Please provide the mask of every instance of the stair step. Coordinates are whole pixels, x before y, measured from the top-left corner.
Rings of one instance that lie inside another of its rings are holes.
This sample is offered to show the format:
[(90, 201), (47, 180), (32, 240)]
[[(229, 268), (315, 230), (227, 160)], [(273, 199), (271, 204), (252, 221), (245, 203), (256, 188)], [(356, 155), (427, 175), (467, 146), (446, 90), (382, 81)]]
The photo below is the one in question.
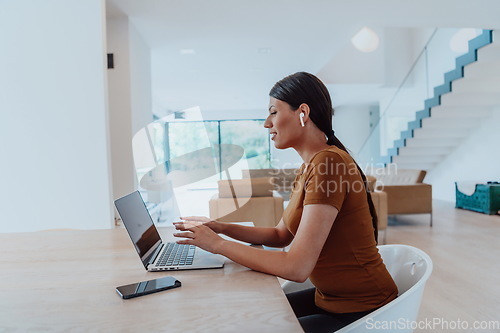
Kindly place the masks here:
[(492, 110), (491, 106), (449, 106), (441, 105), (431, 109), (431, 114), (432, 118), (438, 118), (461, 117), (468, 117), (473, 118), (477, 117), (479, 118), (488, 116), (491, 114)]
[(499, 45), (495, 44), (491, 44), (486, 46), (482, 48), (477, 51), (477, 59), (482, 63), (500, 60), (500, 42)]
[(430, 170), (436, 166), (436, 163), (408, 163), (400, 162), (396, 164), (395, 164), (398, 169), (412, 169), (427, 170), (425, 171)]
[(452, 93), (441, 96), (441, 105), (450, 106), (491, 106), (500, 104), (500, 93)]
[(467, 77), (453, 81), (452, 84), (452, 92), (461, 93), (471, 93), (477, 92), (496, 93), (500, 93), (500, 76), (496, 77), (488, 78), (469, 78)]
[(419, 137), (408, 140), (407, 140), (406, 144), (406, 148), (416, 148), (439, 147), (448, 148), (455, 147), (457, 144), (457, 139), (453, 138), (442, 138), (438, 140), (431, 138), (432, 139), (424, 138), (417, 138)]
[(430, 117), (422, 120), (422, 128), (425, 129), (435, 128), (440, 129), (456, 128), (457, 129), (471, 128), (477, 126), (480, 122), (480, 118), (468, 118), (456, 117), (448, 118)]
[(421, 139), (419, 138), (426, 139), (462, 139), (466, 137), (471, 133), (471, 129), (467, 128), (463, 129), (455, 129), (449, 128), (445, 129), (433, 128), (423, 128), (414, 130), (414, 138)]
[(440, 147), (433, 146), (429, 147), (405, 147), (399, 148), (399, 152), (398, 156), (425, 156), (429, 155), (444, 156), (448, 154), (452, 151), (454, 147)]
[(487, 78), (498, 77), (500, 74), (500, 61), (491, 61), (486, 63), (480, 62), (476, 62), (464, 67), (464, 78)]
[(443, 155), (432, 155), (420, 156), (422, 155), (414, 156), (403, 156), (397, 155), (399, 156), (394, 156), (392, 160), (393, 163), (417, 163), (434, 164), (441, 160), (443, 157)]

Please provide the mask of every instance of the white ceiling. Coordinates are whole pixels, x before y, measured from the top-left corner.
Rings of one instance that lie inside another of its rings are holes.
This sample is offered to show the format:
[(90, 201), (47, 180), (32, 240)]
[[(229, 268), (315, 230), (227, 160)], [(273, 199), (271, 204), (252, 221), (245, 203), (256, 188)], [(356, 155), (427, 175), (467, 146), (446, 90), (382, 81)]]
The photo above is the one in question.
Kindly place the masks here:
[[(319, 75), (332, 91), (339, 91), (340, 96), (334, 99), (334, 104), (353, 103), (357, 104), (377, 101), (377, 89), (382, 83), (380, 75), (374, 80), (372, 75), (364, 76), (354, 72), (362, 63), (367, 64), (377, 58), (380, 65), (384, 58), (377, 51), (370, 55), (353, 56), (349, 40), (362, 26), (367, 26), (382, 34), (386, 28), (419, 28), (448, 27), (500, 28), (500, 0), (421, 0), (417, 1), (401, 0), (256, 0), (249, 1), (237, 0), (107, 0), (107, 17), (126, 14), (151, 48), (152, 62), (153, 99), (155, 104), (166, 110), (180, 110), (197, 105), (204, 111), (219, 110), (266, 110), (269, 90), (276, 81), (289, 74), (298, 71), (308, 71)], [(344, 77), (352, 71), (356, 82), (339, 82), (336, 69), (344, 69)], [(181, 49), (193, 49), (195, 54), (185, 55), (179, 54)]]

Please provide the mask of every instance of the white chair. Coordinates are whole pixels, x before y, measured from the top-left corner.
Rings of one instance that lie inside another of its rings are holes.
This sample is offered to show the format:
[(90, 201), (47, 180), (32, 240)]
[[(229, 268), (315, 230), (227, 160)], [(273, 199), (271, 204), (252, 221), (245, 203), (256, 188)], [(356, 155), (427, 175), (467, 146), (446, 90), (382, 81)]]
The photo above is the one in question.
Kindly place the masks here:
[[(382, 245), (378, 247), (383, 260), (389, 272), (393, 278), (398, 288), (399, 293), (396, 299), (366, 316), (337, 331), (342, 333), (349, 332), (413, 332), (412, 328), (417, 318), (425, 285), (432, 271), (433, 266), (430, 257), (424, 252), (414, 247), (406, 245), (394, 244), (396, 245)], [(285, 293), (292, 292), (314, 287), (311, 282), (308, 280), (302, 284), (288, 281), (283, 284), (283, 289)]]

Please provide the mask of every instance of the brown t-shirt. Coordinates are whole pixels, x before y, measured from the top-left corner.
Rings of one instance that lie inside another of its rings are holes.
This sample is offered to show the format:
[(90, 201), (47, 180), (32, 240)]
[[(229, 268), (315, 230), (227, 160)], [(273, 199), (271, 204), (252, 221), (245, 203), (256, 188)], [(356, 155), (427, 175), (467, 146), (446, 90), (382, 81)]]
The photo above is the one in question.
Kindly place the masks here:
[(332, 313), (344, 313), (366, 311), (385, 305), (397, 296), (397, 288), (386, 268), (377, 249), (372, 222), (363, 181), (351, 156), (334, 145), (315, 154), (310, 162), (302, 165), (296, 178), (289, 203), (283, 215), (284, 222), (291, 233), (296, 235), (304, 206), (310, 204), (330, 204), (339, 211), (309, 280), (317, 287), (315, 301), (317, 306)]

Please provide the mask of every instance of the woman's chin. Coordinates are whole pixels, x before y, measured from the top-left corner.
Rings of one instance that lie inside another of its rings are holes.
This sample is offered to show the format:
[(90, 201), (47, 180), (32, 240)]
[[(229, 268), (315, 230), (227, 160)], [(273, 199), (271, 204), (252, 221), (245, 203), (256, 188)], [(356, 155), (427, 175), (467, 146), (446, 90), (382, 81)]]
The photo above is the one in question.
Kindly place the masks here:
[(285, 149), (289, 147), (285, 147), (279, 143), (275, 141), (274, 140), (274, 145), (276, 149)]

